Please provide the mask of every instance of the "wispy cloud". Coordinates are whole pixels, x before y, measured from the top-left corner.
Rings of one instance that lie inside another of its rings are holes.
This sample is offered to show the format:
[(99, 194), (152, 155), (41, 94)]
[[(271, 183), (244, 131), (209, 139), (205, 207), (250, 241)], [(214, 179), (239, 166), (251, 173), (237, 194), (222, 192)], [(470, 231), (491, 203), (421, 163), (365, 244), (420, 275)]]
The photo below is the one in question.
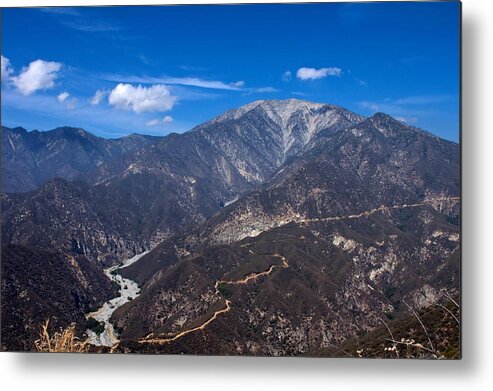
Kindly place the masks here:
[(103, 80), (124, 83), (155, 84), (173, 85), (187, 87), (193, 87), (213, 90), (236, 91), (240, 91), (251, 94), (254, 93), (269, 93), (278, 92), (279, 90), (271, 86), (259, 87), (247, 87), (245, 82), (241, 80), (233, 82), (225, 82), (217, 80), (211, 80), (194, 77), (179, 77), (163, 76), (159, 77), (141, 76), (128, 76), (116, 74), (107, 74), (100, 76)]
[(41, 12), (54, 15), (52, 16), (60, 23), (65, 26), (78, 31), (93, 33), (102, 32), (116, 32), (123, 29), (122, 25), (113, 21), (100, 19), (94, 12), (89, 13), (88, 9), (83, 8), (79, 9), (70, 7), (49, 7), (47, 8), (38, 8)]
[(76, 16), (80, 15), (80, 13), (76, 8), (68, 7), (42, 7), (44, 8), (39, 8), (40, 11), (46, 13), (61, 15), (65, 15)]
[(230, 86), (241, 88), (243, 88), (245, 86), (245, 82), (242, 80), (236, 82), (230, 83)]
[(114, 32), (122, 30), (122, 26), (114, 23), (110, 23), (105, 21), (100, 21), (88, 19), (80, 19), (76, 20), (67, 20), (60, 22), (65, 26), (79, 31), (88, 32)]
[(95, 94), (91, 97), (89, 101), (91, 105), (98, 105), (107, 94), (108, 96), (108, 91), (102, 90), (97, 90)]
[(243, 91), (242, 95), (245, 96), (249, 96), (255, 94), (270, 94), (279, 92), (280, 90), (276, 88), (269, 86), (265, 86), (267, 87), (261, 87), (247, 88), (243, 89)]
[(289, 71), (285, 71), (282, 76), (282, 80), (286, 82), (290, 81), (292, 79), (292, 75), (291, 71), (287, 70)]
[(168, 124), (173, 122), (173, 118), (171, 116), (167, 115), (161, 119), (153, 119), (147, 122), (146, 125), (146, 126), (151, 127)]
[(433, 116), (445, 105), (453, 104), (457, 100), (457, 96), (445, 94), (439, 94), (435, 95), (418, 95), (392, 99), (388, 98), (381, 101), (364, 101), (358, 102), (359, 106), (371, 114), (378, 112), (384, 112), (390, 114), (400, 121), (412, 124), (419, 122), (421, 118)]
[(58, 102), (59, 102), (65, 106), (67, 110), (73, 110), (76, 108), (77, 104), (77, 98), (73, 97), (67, 92), (66, 91), (59, 94), (58, 94), (57, 98)]
[(174, 94), (179, 97), (180, 100), (195, 101), (200, 101), (205, 100), (216, 99), (222, 97), (230, 91), (204, 89), (192, 88), (186, 86), (176, 85), (171, 86), (171, 87)]
[(210, 89), (240, 91), (244, 88), (245, 83), (243, 81), (239, 81), (228, 83), (216, 80), (209, 80), (193, 77), (173, 77), (163, 76), (159, 77), (139, 76), (128, 76), (116, 74), (108, 74), (100, 76), (103, 79), (109, 81), (129, 83), (154, 84), (161, 84), (176, 85), (196, 87)]
[(242, 90), (245, 84), (243, 81), (238, 81), (230, 83), (225, 83), (221, 81), (211, 80), (206, 80), (198, 78), (190, 77), (166, 77), (158, 79), (163, 83), (174, 85), (174, 84), (179, 85), (197, 87), (209, 89), (229, 90), (233, 90), (238, 91)]
[(252, 92), (261, 93), (271, 93), (278, 92), (279, 90), (273, 87), (261, 87), (252, 89), (254, 91)]
[(424, 110), (410, 109), (404, 106), (396, 104), (395, 102), (375, 102), (363, 101), (358, 103), (358, 105), (370, 114), (373, 114), (379, 112), (383, 112), (393, 116), (396, 119), (402, 122), (409, 124), (416, 124), (419, 120), (421, 116), (425, 116), (429, 114), (427, 109)]
[(356, 78), (355, 80), (360, 86), (367, 87), (368, 85), (368, 83), (364, 80), (363, 80)]
[(363, 108), (368, 109), (372, 111), (377, 112), (380, 110), (381, 104), (375, 102), (365, 101), (360, 101), (362, 102), (358, 102), (358, 105)]
[(146, 65), (152, 65), (153, 63), (151, 59), (145, 55), (141, 54), (140, 56), (139, 54), (139, 59)]
[(201, 72), (206, 71), (210, 68), (200, 66), (182, 65), (180, 65), (179, 68), (186, 71), (191, 72)]
[(70, 98), (66, 103), (65, 107), (69, 110), (74, 110), (76, 107), (77, 103), (77, 99), (75, 98)]
[(457, 100), (457, 96), (453, 95), (445, 94), (440, 94), (436, 95), (421, 95), (398, 98), (395, 99), (387, 98), (381, 101), (363, 101), (359, 102), (360, 107), (371, 109), (376, 111), (386, 109), (393, 108), (391, 109), (400, 108), (418, 106), (424, 106), (429, 107), (429, 105), (438, 104), (449, 103), (453, 102)]
[(396, 104), (401, 105), (423, 105), (443, 103), (452, 101), (455, 97), (452, 95), (419, 95), (417, 96), (413, 96), (397, 99), (395, 101)]
[(155, 119), (148, 121), (146, 124), (146, 126), (151, 127), (156, 126), (161, 124), (161, 120), (157, 119)]

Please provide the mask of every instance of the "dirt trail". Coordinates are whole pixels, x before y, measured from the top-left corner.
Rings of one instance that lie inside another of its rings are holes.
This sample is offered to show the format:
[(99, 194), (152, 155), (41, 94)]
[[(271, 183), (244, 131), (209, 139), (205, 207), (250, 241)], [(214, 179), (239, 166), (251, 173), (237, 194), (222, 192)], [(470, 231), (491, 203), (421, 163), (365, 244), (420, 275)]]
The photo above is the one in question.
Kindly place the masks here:
[[(197, 331), (203, 330), (218, 317), (222, 314), (229, 312), (231, 309), (231, 301), (225, 298), (225, 307), (214, 312), (213, 316), (199, 326), (179, 332), (173, 336), (157, 336), (151, 333), (143, 339), (140, 340), (139, 343), (162, 344), (166, 344), (175, 341), (184, 336)], [(214, 286), (217, 295), (221, 295), (219, 288), (220, 285), (244, 285), (263, 276), (266, 276), (270, 274), (277, 268), (288, 268), (289, 264), (285, 257), (279, 254), (273, 254), (269, 256), (279, 258), (283, 261), (281, 265), (275, 264), (271, 265), (268, 269), (262, 272), (255, 273), (251, 273), (238, 280), (217, 280)]]
[(287, 268), (289, 265), (285, 257), (279, 254), (272, 254), (268, 256), (280, 258), (282, 261), (282, 266), (274, 264), (269, 267), (266, 271), (255, 273), (251, 273), (239, 280), (231, 281), (233, 280), (220, 280), (216, 281), (215, 286), (216, 292), (218, 292), (218, 288), (220, 284), (237, 285), (246, 284), (250, 281), (269, 274), (277, 267)]
[(459, 197), (436, 197), (438, 198), (433, 198), (420, 203), (410, 204), (405, 204), (389, 206), (385, 206), (383, 205), (377, 208), (357, 214), (348, 215), (344, 216), (336, 216), (321, 218), (303, 219), (295, 221), (298, 223), (325, 222), (326, 221), (336, 221), (352, 219), (356, 219), (364, 217), (380, 212), (398, 209), (403, 209), (412, 208), (430, 205), (434, 202), (445, 201), (459, 201)]
[[(356, 219), (367, 217), (373, 214), (380, 212), (393, 210), (419, 207), (432, 205), (434, 202), (447, 201), (459, 201), (460, 197), (437, 197), (433, 198), (430, 198), (420, 203), (385, 206), (383, 205), (377, 208), (366, 211), (356, 214), (337, 216), (333, 216), (318, 218), (303, 218), (301, 217), (295, 218), (290, 222), (299, 225), (307, 224), (317, 222), (323, 222), (338, 221)], [(274, 239), (267, 242), (275, 243), (289, 241), (292, 239)], [(239, 245), (243, 248), (251, 246), (255, 244), (255, 242), (249, 242)], [(296, 236), (291, 234), (283, 233), (283, 235)], [(275, 228), (280, 228), (278, 227), (271, 227), (268, 229)], [(306, 239), (303, 236), (299, 239)]]
[(229, 312), (231, 308), (231, 301), (225, 298), (225, 306), (222, 310), (215, 311), (212, 317), (197, 327), (180, 332), (172, 337), (165, 337), (155, 336), (151, 334), (138, 342), (140, 343), (165, 344), (174, 341), (188, 334), (204, 329), (220, 315), (224, 313)]

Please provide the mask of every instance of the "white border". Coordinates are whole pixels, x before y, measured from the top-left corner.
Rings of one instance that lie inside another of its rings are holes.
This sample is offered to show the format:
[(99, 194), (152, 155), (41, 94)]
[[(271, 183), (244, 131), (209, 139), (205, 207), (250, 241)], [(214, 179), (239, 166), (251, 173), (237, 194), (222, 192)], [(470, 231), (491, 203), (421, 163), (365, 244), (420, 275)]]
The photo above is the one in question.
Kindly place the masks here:
[[(492, 289), (493, 269), (492, 243), (493, 211), (493, 136), (491, 99), (493, 66), (491, 44), (493, 40), (492, 0), (464, 0), (463, 5), (463, 259), (463, 323), (463, 360), (454, 362), (320, 359), (294, 359), (162, 356), (37, 355), (31, 354), (0, 353), (0, 376), (3, 389), (21, 389), (106, 390), (217, 390), (225, 389), (244, 390), (373, 390), (487, 390), (493, 383), (492, 347), (493, 319)], [(63, 1), (2, 0), (2, 6), (147, 4), (174, 3), (169, 1)], [(195, 4), (204, 2), (180, 0), (180, 4)], [(236, 1), (217, 1), (213, 3), (232, 3)]]

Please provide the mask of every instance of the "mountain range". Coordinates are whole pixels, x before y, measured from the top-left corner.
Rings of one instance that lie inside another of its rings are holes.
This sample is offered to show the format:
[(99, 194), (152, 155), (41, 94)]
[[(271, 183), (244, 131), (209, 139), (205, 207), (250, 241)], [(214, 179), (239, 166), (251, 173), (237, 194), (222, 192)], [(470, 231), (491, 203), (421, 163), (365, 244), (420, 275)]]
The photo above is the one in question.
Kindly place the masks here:
[(19, 127), (15, 128), (2, 127), (2, 192), (25, 192), (35, 189), (49, 180), (56, 177), (72, 180), (85, 173), (93, 170), (103, 163), (119, 157), (126, 153), (130, 152), (158, 141), (161, 137), (134, 134), (118, 139), (106, 139), (98, 137), (82, 129), (66, 127), (59, 128), (45, 132), (35, 130), (31, 132)]
[[(449, 304), (458, 300), (460, 285), (460, 147), (382, 113), (364, 117), (338, 106), (292, 99), (282, 101), (257, 101), (227, 112), (183, 134), (154, 137), (135, 135), (113, 140), (101, 139), (81, 129), (61, 128), (46, 132), (2, 128), (2, 349), (7, 350), (30, 350), (40, 325), (47, 317), (53, 319), (52, 327), (63, 327), (75, 321), (80, 333), (84, 333), (84, 315), (116, 295), (117, 288), (104, 275), (102, 270), (142, 252), (152, 250), (132, 265), (119, 270), (120, 275), (139, 283), (141, 294), (115, 311), (111, 319), (121, 338), (113, 350), (125, 352), (274, 355), (339, 355), (343, 346), (351, 346), (354, 337), (372, 335), (379, 327), (405, 324), (414, 311), (442, 311), (447, 325), (454, 325)], [(435, 333), (427, 343), (441, 348), (432, 354), (451, 356), (457, 342), (443, 343), (443, 334)], [(384, 354), (385, 338), (377, 350)]]

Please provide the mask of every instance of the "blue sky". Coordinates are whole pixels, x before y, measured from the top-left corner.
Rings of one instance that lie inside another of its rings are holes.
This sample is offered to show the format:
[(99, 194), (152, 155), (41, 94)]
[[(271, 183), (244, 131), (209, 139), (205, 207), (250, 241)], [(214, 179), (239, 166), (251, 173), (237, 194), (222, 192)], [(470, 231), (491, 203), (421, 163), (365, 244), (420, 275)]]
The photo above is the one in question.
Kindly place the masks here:
[(182, 132), (227, 110), (260, 99), (279, 99), (294, 98), (337, 104), (364, 115), (381, 111), (447, 139), (457, 141), (459, 130), (459, 4), (455, 2), (411, 3), (355, 3), (133, 7), (99, 7), (2, 9), (2, 125), (44, 130), (66, 125), (80, 127), (104, 137), (119, 137), (133, 132), (162, 135), (172, 132)]

